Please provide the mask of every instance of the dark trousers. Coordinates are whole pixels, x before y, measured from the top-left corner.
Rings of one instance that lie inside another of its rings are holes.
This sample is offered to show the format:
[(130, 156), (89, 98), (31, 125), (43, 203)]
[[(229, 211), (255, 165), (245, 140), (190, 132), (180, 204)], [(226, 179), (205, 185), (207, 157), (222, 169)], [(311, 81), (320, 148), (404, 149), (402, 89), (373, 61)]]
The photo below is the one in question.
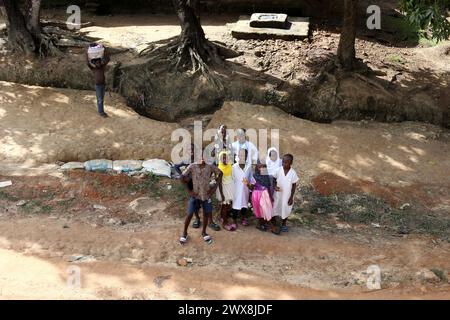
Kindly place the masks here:
[(247, 212), (247, 208), (243, 208), (240, 210), (233, 209), (231, 213), (233, 219), (238, 219), (238, 218), (240, 214), (242, 219), (243, 218), (245, 217)]
[(104, 105), (105, 89), (105, 85), (101, 85), (97, 84), (96, 86), (96, 90), (97, 104), (99, 114), (104, 114)]

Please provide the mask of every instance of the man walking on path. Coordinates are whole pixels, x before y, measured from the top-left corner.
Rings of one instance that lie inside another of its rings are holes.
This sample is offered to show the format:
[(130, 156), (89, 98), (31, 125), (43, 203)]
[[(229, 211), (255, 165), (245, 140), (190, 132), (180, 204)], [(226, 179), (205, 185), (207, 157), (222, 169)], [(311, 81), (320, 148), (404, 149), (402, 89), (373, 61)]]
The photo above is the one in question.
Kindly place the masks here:
[[(88, 67), (92, 70), (94, 75), (96, 92), (98, 112), (104, 118), (108, 117), (104, 110), (104, 104), (105, 90), (106, 80), (105, 71), (106, 67), (110, 61), (110, 58), (108, 54), (105, 49), (103, 58), (89, 59), (87, 54), (87, 61)], [(99, 47), (99, 45), (95, 43), (90, 45), (90, 49), (91, 48)]]

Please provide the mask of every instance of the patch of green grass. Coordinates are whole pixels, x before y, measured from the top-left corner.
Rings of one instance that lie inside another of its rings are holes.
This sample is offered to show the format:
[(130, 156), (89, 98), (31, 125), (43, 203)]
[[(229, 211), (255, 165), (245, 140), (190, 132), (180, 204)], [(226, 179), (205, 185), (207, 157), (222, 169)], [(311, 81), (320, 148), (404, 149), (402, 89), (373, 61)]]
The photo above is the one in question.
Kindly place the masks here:
[(448, 283), (448, 279), (446, 274), (443, 270), (435, 268), (431, 268), (433, 269), (429, 269), (442, 281), (440, 282)]
[(300, 214), (300, 210), (297, 210), (290, 216), (289, 221), (295, 225), (299, 226), (312, 227), (317, 225), (317, 221), (319, 218), (318, 216), (310, 214)]
[(58, 206), (59, 206), (65, 210), (66, 210), (70, 207), (71, 207), (73, 203), (75, 200), (75, 198), (69, 198), (71, 199), (66, 199), (59, 201), (58, 202)]
[(406, 210), (402, 210), (392, 207), (384, 201), (368, 195), (360, 194), (343, 194), (327, 196), (320, 195), (311, 188), (301, 188), (301, 192), (308, 204), (304, 209), (299, 211), (310, 212), (320, 218), (332, 213), (337, 215), (342, 221), (352, 223), (359, 223), (369, 225), (373, 223), (379, 224), (383, 227), (393, 230), (432, 235), (446, 241), (450, 242), (450, 218), (443, 216), (437, 216), (433, 214), (425, 212), (423, 208), (411, 208)]
[(278, 91), (274, 89), (270, 89), (266, 91), (265, 96), (265, 102), (270, 105), (279, 105), (285, 102), (285, 97)]
[(186, 188), (184, 184), (178, 181), (173, 181), (175, 182), (171, 184), (172, 188), (169, 192), (170, 192), (170, 195), (174, 202), (181, 206), (183, 205), (187, 198), (187, 193)]
[(20, 200), (16, 197), (4, 191), (0, 191), (0, 200), (5, 200), (15, 202), (19, 201)]
[(42, 207), (41, 205), (40, 212), (41, 213), (45, 214), (49, 214), (53, 211), (53, 207), (49, 205), (43, 205)]
[(135, 184), (130, 185), (129, 190), (133, 192), (141, 192), (153, 197), (161, 197), (162, 193), (162, 191), (160, 185), (161, 177), (157, 176), (152, 173), (147, 173), (145, 179), (140, 181)]
[(382, 29), (390, 33), (392, 33), (396, 42), (405, 42), (410, 45), (420, 45), (426, 47), (435, 47), (438, 43), (435, 39), (431, 39), (425, 35), (427, 34), (416, 27), (410, 25), (406, 19), (397, 17), (387, 16), (383, 16), (383, 20)]
[(413, 45), (417, 45), (419, 38), (419, 34), (420, 34), (419, 30), (411, 26), (406, 19), (397, 17), (387, 16), (383, 16), (382, 29), (388, 31), (394, 35), (394, 39), (398, 42), (405, 41)]
[(53, 211), (53, 207), (49, 205), (45, 204), (44, 204), (39, 200), (34, 199), (29, 201), (24, 205), (20, 207), (20, 209), (23, 213), (30, 214), (49, 214)]
[(396, 54), (390, 54), (386, 56), (386, 60), (391, 63), (398, 64), (404, 64), (406, 61), (400, 56)]
[(420, 36), (419, 41), (419, 45), (423, 46), (424, 47), (434, 47), (438, 45), (438, 44), (437, 40), (433, 39), (430, 39), (424, 36)]
[(446, 240), (450, 242), (450, 219), (446, 218), (427, 215), (422, 214), (421, 217), (412, 216), (417, 226), (417, 229), (424, 233), (433, 235)]

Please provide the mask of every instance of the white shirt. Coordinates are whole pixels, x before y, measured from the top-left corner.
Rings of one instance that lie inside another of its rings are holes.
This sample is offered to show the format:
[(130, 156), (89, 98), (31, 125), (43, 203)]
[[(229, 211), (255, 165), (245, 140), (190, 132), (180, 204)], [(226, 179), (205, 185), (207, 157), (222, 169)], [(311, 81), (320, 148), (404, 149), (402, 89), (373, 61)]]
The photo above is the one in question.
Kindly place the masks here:
[(253, 178), (251, 166), (247, 164), (243, 170), (238, 163), (233, 164), (232, 173), (234, 186), (233, 209), (240, 210), (248, 207), (249, 197), (249, 191), (248, 186), (244, 185), (243, 180), (246, 179), (250, 182)]
[(280, 167), (274, 175), (274, 178), (277, 179), (277, 186), (282, 190), (278, 192), (275, 192), (274, 199), (274, 216), (280, 216), (284, 219), (288, 218), (292, 211), (293, 205), (289, 207), (288, 203), (292, 192), (292, 185), (297, 183), (300, 179), (293, 168), (291, 168), (287, 175), (285, 175), (284, 168)]
[(258, 159), (259, 153), (257, 148), (252, 142), (248, 141), (247, 141), (242, 144), (238, 141), (236, 141), (232, 143), (233, 152), (235, 156), (235, 162), (239, 161), (237, 159), (239, 154), (239, 150), (242, 149), (246, 149), (248, 152), (247, 164), (256, 164)]

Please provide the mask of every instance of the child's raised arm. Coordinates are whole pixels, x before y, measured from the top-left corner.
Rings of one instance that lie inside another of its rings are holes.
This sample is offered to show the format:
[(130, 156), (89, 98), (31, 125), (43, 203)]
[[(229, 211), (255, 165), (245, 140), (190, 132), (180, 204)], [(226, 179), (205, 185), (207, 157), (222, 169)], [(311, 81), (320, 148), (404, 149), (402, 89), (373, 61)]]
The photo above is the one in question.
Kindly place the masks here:
[(88, 66), (91, 70), (95, 68), (95, 66), (93, 66), (90, 60), (87, 51), (85, 55), (86, 57), (86, 61)]
[(290, 206), (294, 205), (293, 204), (294, 195), (296, 190), (297, 184), (298, 183), (295, 183), (293, 184), (292, 185), (291, 195), (288, 202), (289, 207)]
[(192, 170), (192, 164), (191, 164), (184, 170), (180, 178), (182, 182), (186, 187), (191, 197), (195, 197), (197, 196), (194, 191), (189, 189), (189, 181), (190, 179), (189, 174), (191, 174)]
[(215, 187), (211, 188), (211, 194), (209, 195), (213, 195), (212, 194), (217, 188), (218, 186), (222, 199), (223, 202), (225, 199), (223, 191), (223, 186), (222, 182), (223, 178), (223, 174), (221, 170), (214, 166), (213, 165), (215, 176), (216, 174), (217, 182), (217, 183)]
[(183, 171), (180, 169), (183, 167), (187, 167), (187, 166), (183, 161), (182, 163), (176, 164), (174, 165), (174, 169), (180, 176), (180, 178), (183, 174)]
[(104, 57), (102, 62), (102, 66), (104, 66), (108, 65), (108, 64), (110, 61), (110, 57), (109, 53), (106, 49), (105, 47)]

